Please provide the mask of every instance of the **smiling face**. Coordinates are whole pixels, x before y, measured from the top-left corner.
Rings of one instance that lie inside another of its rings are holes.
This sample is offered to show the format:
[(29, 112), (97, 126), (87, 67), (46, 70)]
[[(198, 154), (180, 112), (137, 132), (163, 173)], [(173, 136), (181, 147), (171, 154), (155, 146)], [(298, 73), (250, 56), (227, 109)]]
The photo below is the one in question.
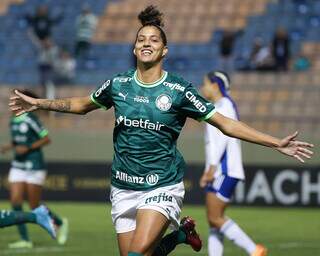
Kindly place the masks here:
[(136, 55), (138, 62), (140, 62), (144, 64), (152, 64), (160, 62), (165, 55), (166, 55), (168, 50), (166, 46), (165, 46), (161, 37), (161, 34), (158, 28), (154, 26), (145, 26), (138, 32), (135, 44), (134, 53)]

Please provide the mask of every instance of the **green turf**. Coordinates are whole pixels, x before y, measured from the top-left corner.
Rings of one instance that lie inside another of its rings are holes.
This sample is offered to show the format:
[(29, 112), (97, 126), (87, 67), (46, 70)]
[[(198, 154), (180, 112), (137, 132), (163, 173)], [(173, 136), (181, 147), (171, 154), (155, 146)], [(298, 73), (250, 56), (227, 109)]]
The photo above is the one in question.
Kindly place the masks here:
[[(89, 203), (49, 203), (49, 206), (57, 212), (69, 218), (70, 226), (70, 238), (68, 242), (65, 246), (59, 246), (42, 230), (34, 225), (29, 225), (31, 235), (35, 245), (34, 249), (23, 251), (6, 249), (7, 243), (18, 239), (15, 226), (0, 230), (0, 255), (41, 255), (76, 256), (105, 256), (118, 255), (117, 247), (115, 237), (115, 233), (112, 226), (110, 216), (110, 205)], [(311, 256), (320, 255), (320, 246), (319, 242), (320, 234), (320, 221), (319, 217), (320, 213), (320, 209), (296, 209), (274, 208), (238, 208), (234, 207), (229, 210), (228, 214), (244, 228), (257, 242), (265, 244), (269, 249), (271, 256)], [(205, 219), (205, 215), (203, 207), (197, 207), (185, 206), (183, 215), (192, 215), (197, 221), (198, 228), (203, 238), (205, 244), (203, 250), (199, 253), (194, 253), (187, 245), (180, 245), (171, 255), (181, 256), (196, 255), (207, 255), (206, 244), (208, 231)], [(225, 255), (234, 255), (241, 256), (247, 255), (234, 246), (230, 242), (226, 242)], [(0, 209), (9, 207), (7, 202), (0, 202)]]

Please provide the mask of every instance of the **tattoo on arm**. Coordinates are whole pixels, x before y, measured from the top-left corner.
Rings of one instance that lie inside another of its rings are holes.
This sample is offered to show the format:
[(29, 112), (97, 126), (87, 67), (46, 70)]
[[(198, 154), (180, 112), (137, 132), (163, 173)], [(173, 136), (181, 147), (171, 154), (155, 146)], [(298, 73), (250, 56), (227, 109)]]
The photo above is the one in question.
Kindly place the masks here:
[(37, 104), (39, 108), (46, 110), (48, 110), (60, 112), (64, 112), (68, 113), (72, 112), (71, 109), (71, 103), (70, 99), (60, 99), (50, 100), (44, 99), (46, 100), (42, 100)]

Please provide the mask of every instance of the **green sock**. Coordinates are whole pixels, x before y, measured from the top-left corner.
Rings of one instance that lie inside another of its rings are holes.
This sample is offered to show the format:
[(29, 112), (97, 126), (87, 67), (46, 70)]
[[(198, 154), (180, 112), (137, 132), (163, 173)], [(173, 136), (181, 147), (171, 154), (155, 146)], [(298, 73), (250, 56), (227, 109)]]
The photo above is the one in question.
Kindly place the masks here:
[(129, 256), (143, 256), (143, 254), (133, 252), (129, 252), (128, 255)]
[(0, 228), (5, 227), (20, 224), (28, 222), (29, 223), (36, 223), (36, 216), (34, 213), (30, 213), (18, 211), (9, 211), (4, 210), (0, 211)]
[(61, 218), (56, 214), (49, 209), (47, 210), (49, 210), (49, 214), (50, 216), (54, 221), (54, 222), (57, 226), (61, 226), (62, 224), (63, 223)]
[[(22, 240), (29, 241), (28, 231), (26, 225), (24, 224), (19, 224), (18, 226), (17, 224), (18, 231), (20, 236)], [(13, 205), (13, 210), (21, 214), (21, 216), (23, 216), (23, 212), (22, 205)]]
[(179, 230), (173, 232), (167, 235), (162, 239), (160, 243), (155, 250), (153, 254), (153, 256), (165, 256), (167, 255), (175, 249), (176, 245), (183, 243), (186, 241), (186, 235), (183, 231), (179, 229)]

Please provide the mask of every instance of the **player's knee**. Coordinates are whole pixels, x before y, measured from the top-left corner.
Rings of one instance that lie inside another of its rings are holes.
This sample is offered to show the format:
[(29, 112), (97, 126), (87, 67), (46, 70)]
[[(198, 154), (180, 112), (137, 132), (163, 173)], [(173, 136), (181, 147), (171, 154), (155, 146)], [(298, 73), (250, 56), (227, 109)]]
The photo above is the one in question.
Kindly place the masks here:
[(218, 228), (218, 229), (222, 227), (220, 226), (222, 226), (224, 222), (224, 218), (215, 216), (208, 216), (208, 220), (210, 227), (214, 228)]

